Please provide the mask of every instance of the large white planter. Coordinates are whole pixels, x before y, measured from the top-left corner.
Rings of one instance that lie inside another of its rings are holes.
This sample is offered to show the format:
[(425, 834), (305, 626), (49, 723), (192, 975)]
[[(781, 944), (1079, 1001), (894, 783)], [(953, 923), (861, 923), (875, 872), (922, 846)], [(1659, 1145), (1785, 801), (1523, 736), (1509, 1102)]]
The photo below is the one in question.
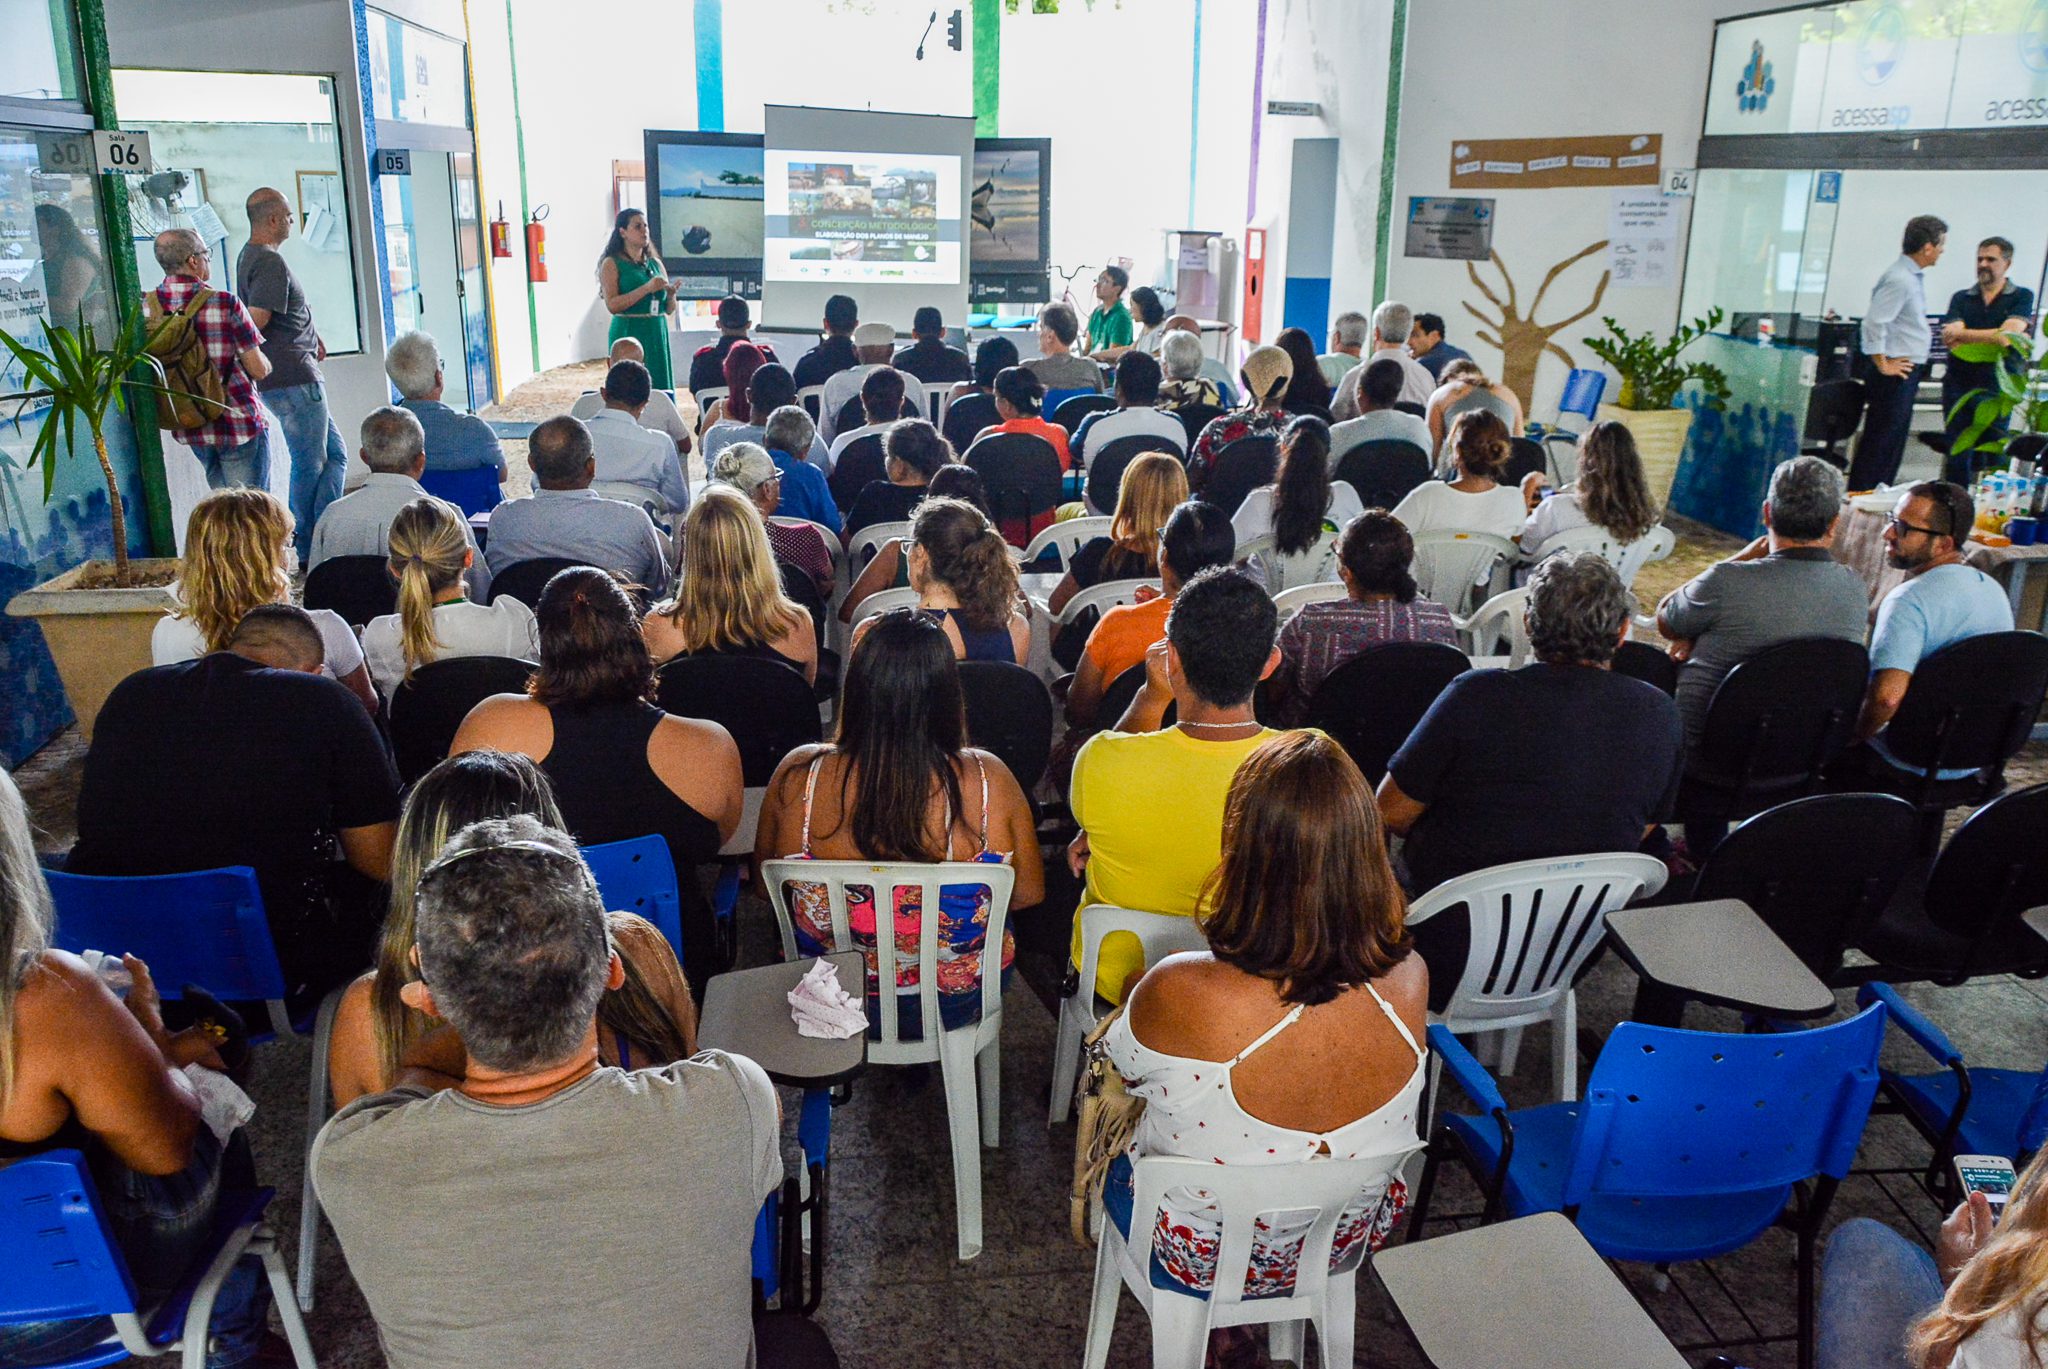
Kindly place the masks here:
[[(96, 715), (119, 680), (152, 664), (150, 642), (155, 625), (174, 604), (169, 587), (80, 589), (76, 584), (94, 568), (110, 564), (94, 560), (16, 595), (5, 607), (9, 615), (35, 619), (42, 630), (82, 733), (90, 741)], [(130, 565), (144, 571), (174, 568), (175, 559), (135, 559)]]
[(1602, 403), (1597, 410), (1599, 420), (1619, 422), (1631, 432), (1643, 463), (1649, 496), (1661, 511), (1667, 506), (1676, 473), (1693, 419), (1693, 411), (1688, 408), (1653, 410), (1633, 410)]

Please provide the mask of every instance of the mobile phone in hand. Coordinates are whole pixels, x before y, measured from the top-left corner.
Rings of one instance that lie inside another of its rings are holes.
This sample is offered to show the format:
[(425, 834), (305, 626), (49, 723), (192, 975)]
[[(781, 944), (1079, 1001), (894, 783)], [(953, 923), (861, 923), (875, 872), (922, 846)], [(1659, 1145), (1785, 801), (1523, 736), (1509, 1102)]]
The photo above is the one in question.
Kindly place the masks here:
[(1990, 1203), (1994, 1222), (2000, 1216), (2016, 1182), (2015, 1168), (2008, 1158), (1992, 1155), (1957, 1155), (1951, 1163), (1964, 1202), (1972, 1192), (1982, 1192)]

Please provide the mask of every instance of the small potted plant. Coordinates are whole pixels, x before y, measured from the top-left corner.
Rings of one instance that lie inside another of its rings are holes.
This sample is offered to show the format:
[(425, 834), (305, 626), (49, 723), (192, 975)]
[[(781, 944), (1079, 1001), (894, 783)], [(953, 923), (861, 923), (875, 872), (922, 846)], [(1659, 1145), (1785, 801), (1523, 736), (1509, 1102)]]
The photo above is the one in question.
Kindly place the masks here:
[(1585, 345), (1620, 376), (1620, 386), (1614, 403), (1599, 405), (1599, 419), (1619, 422), (1629, 428), (1642, 457), (1650, 493), (1662, 505), (1668, 497), (1693, 419), (1693, 409), (1676, 405), (1679, 389), (1689, 382), (1697, 382), (1709, 407), (1722, 408), (1730, 394), (1725, 375), (1717, 366), (1701, 361), (1681, 362), (1678, 357), (1687, 347), (1719, 326), (1725, 315), (1718, 307), (1662, 339), (1649, 332), (1632, 333), (1607, 316), (1601, 319), (1608, 335), (1582, 339)]
[[(128, 554), (126, 508), (105, 439), (112, 413), (129, 411), (128, 385), (164, 393), (162, 364), (148, 354), (149, 328), (139, 311), (112, 329), (104, 344), (91, 323), (81, 319), (76, 329), (47, 321), (40, 346), (0, 330), (0, 342), (25, 374), (27, 388), (0, 396), (0, 405), (13, 404), (12, 420), (19, 431), (31, 406), (39, 410), (40, 424), (31, 443), (29, 464), (42, 463), (44, 502), (52, 498), (58, 460), (81, 451), (80, 432), (89, 437), (107, 493), (114, 553), (113, 561), (91, 560), (15, 596), (6, 606), (10, 615), (37, 619), (82, 732), (89, 738), (95, 717), (111, 690), (126, 675), (151, 664), (150, 637), (156, 623), (173, 603), (169, 588), (177, 564), (173, 558), (131, 559)], [(130, 380), (139, 371), (153, 378), (153, 382)]]

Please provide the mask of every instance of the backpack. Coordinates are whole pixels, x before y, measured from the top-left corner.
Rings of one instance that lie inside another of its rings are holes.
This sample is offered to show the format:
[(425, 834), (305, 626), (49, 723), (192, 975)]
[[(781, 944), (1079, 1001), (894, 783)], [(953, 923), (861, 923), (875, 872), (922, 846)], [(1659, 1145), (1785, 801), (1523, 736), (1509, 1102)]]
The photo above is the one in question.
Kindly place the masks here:
[(159, 428), (181, 432), (204, 427), (229, 411), (225, 381), (209, 355), (196, 323), (198, 313), (215, 292), (201, 287), (178, 312), (164, 314), (160, 295), (153, 291), (145, 297), (146, 312), (155, 323), (145, 349), (164, 369), (163, 387), (156, 392)]

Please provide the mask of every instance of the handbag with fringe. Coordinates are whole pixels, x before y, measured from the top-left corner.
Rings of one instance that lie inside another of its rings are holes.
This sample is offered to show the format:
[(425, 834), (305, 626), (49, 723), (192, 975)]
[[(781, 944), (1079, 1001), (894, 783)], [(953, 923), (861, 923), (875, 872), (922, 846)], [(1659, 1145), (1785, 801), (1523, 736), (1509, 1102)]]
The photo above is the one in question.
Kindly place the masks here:
[(1089, 1216), (1099, 1202), (1110, 1163), (1129, 1148), (1138, 1121), (1145, 1109), (1145, 1099), (1128, 1094), (1121, 1075), (1101, 1042), (1125, 1009), (1121, 1006), (1100, 1021), (1084, 1038), (1084, 1063), (1079, 1085), (1077, 1109), (1078, 1130), (1070, 1200), (1070, 1231), (1076, 1243), (1089, 1249), (1096, 1245)]

